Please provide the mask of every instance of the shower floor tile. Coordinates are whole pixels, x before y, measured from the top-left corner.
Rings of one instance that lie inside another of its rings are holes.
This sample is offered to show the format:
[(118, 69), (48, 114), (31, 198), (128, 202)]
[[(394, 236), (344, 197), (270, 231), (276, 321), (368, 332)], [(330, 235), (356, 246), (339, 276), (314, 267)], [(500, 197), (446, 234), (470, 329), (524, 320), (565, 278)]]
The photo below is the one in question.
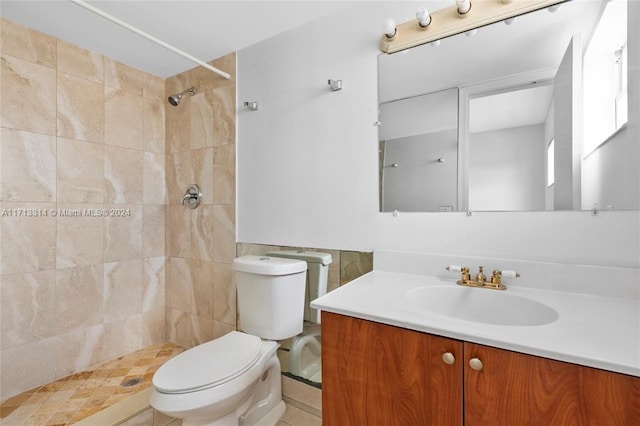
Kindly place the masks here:
[[(3, 426), (16, 425), (52, 426), (73, 424), (151, 386), (151, 379), (156, 370), (170, 358), (184, 351), (183, 347), (170, 343), (165, 343), (148, 347), (132, 353), (104, 363), (94, 369), (77, 373), (7, 399), (0, 404), (0, 422)], [(125, 382), (134, 383), (132, 387), (124, 387)]]

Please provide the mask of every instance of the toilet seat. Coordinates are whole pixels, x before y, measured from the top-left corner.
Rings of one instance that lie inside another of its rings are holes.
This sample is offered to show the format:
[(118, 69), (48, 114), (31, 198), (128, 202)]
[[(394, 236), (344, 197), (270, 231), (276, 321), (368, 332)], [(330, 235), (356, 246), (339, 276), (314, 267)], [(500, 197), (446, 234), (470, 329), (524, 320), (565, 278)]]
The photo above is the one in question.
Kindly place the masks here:
[(159, 368), (153, 377), (153, 385), (158, 392), (178, 394), (197, 391), (219, 386), (236, 378), (244, 373), (258, 362), (261, 352), (261, 341), (259, 337), (239, 332), (233, 331), (219, 338), (192, 348), (176, 356)]

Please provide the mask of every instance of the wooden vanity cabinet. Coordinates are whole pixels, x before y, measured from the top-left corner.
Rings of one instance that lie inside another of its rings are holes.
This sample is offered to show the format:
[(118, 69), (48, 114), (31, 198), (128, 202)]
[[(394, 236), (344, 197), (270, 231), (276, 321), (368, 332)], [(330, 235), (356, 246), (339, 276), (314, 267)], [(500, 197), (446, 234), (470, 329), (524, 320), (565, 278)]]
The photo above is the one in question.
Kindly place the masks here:
[[(582, 425), (605, 426), (640, 426), (640, 378), (514, 352), (476, 344), (464, 343), (464, 405), (465, 409), (464, 420), (465, 426), (559, 425), (564, 426)], [(471, 359), (479, 359), (483, 365), (480, 371), (469, 367)]]
[[(323, 426), (421, 425), (510, 426), (530, 425), (551, 426), (593, 425), (604, 426), (640, 426), (640, 378), (446, 338), (322, 311), (322, 376)], [(442, 356), (446, 353), (452, 354), (453, 364), (446, 364)]]
[[(345, 316), (322, 311), (322, 384), (323, 426), (404, 426), (417, 425), (460, 426), (462, 422), (462, 342)], [(456, 359), (452, 365), (446, 364), (442, 357), (444, 353), (449, 353)]]

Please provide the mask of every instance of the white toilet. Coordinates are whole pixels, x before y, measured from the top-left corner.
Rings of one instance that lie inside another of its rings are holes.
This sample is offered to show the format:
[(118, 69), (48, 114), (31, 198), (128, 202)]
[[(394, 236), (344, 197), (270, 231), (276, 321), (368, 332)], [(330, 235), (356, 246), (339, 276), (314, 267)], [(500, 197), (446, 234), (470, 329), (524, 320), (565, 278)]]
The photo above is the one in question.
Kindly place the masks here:
[(242, 332), (234, 331), (214, 340), (188, 350), (170, 360), (157, 370), (153, 378), (153, 387), (150, 400), (152, 406), (163, 414), (182, 419), (183, 426), (204, 425), (234, 426), (239, 425), (276, 425), (284, 414), (285, 408), (281, 392), (281, 371), (276, 352), (279, 345), (276, 341), (293, 337), (303, 330), (306, 267), (305, 261), (264, 256), (244, 256), (233, 260), (238, 294), (237, 298)]

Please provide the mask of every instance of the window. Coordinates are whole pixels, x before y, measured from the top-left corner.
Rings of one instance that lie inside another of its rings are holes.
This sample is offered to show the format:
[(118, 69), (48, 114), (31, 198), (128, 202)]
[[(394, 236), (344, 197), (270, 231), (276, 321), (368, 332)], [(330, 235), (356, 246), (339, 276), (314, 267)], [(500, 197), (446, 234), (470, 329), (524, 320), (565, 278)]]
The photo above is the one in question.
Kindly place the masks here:
[(608, 139), (627, 122), (627, 69), (628, 65), (627, 56), (627, 0), (610, 0), (606, 5), (591, 39), (585, 51), (583, 64), (584, 74), (583, 82), (584, 86), (584, 138), (583, 153), (585, 157)]

